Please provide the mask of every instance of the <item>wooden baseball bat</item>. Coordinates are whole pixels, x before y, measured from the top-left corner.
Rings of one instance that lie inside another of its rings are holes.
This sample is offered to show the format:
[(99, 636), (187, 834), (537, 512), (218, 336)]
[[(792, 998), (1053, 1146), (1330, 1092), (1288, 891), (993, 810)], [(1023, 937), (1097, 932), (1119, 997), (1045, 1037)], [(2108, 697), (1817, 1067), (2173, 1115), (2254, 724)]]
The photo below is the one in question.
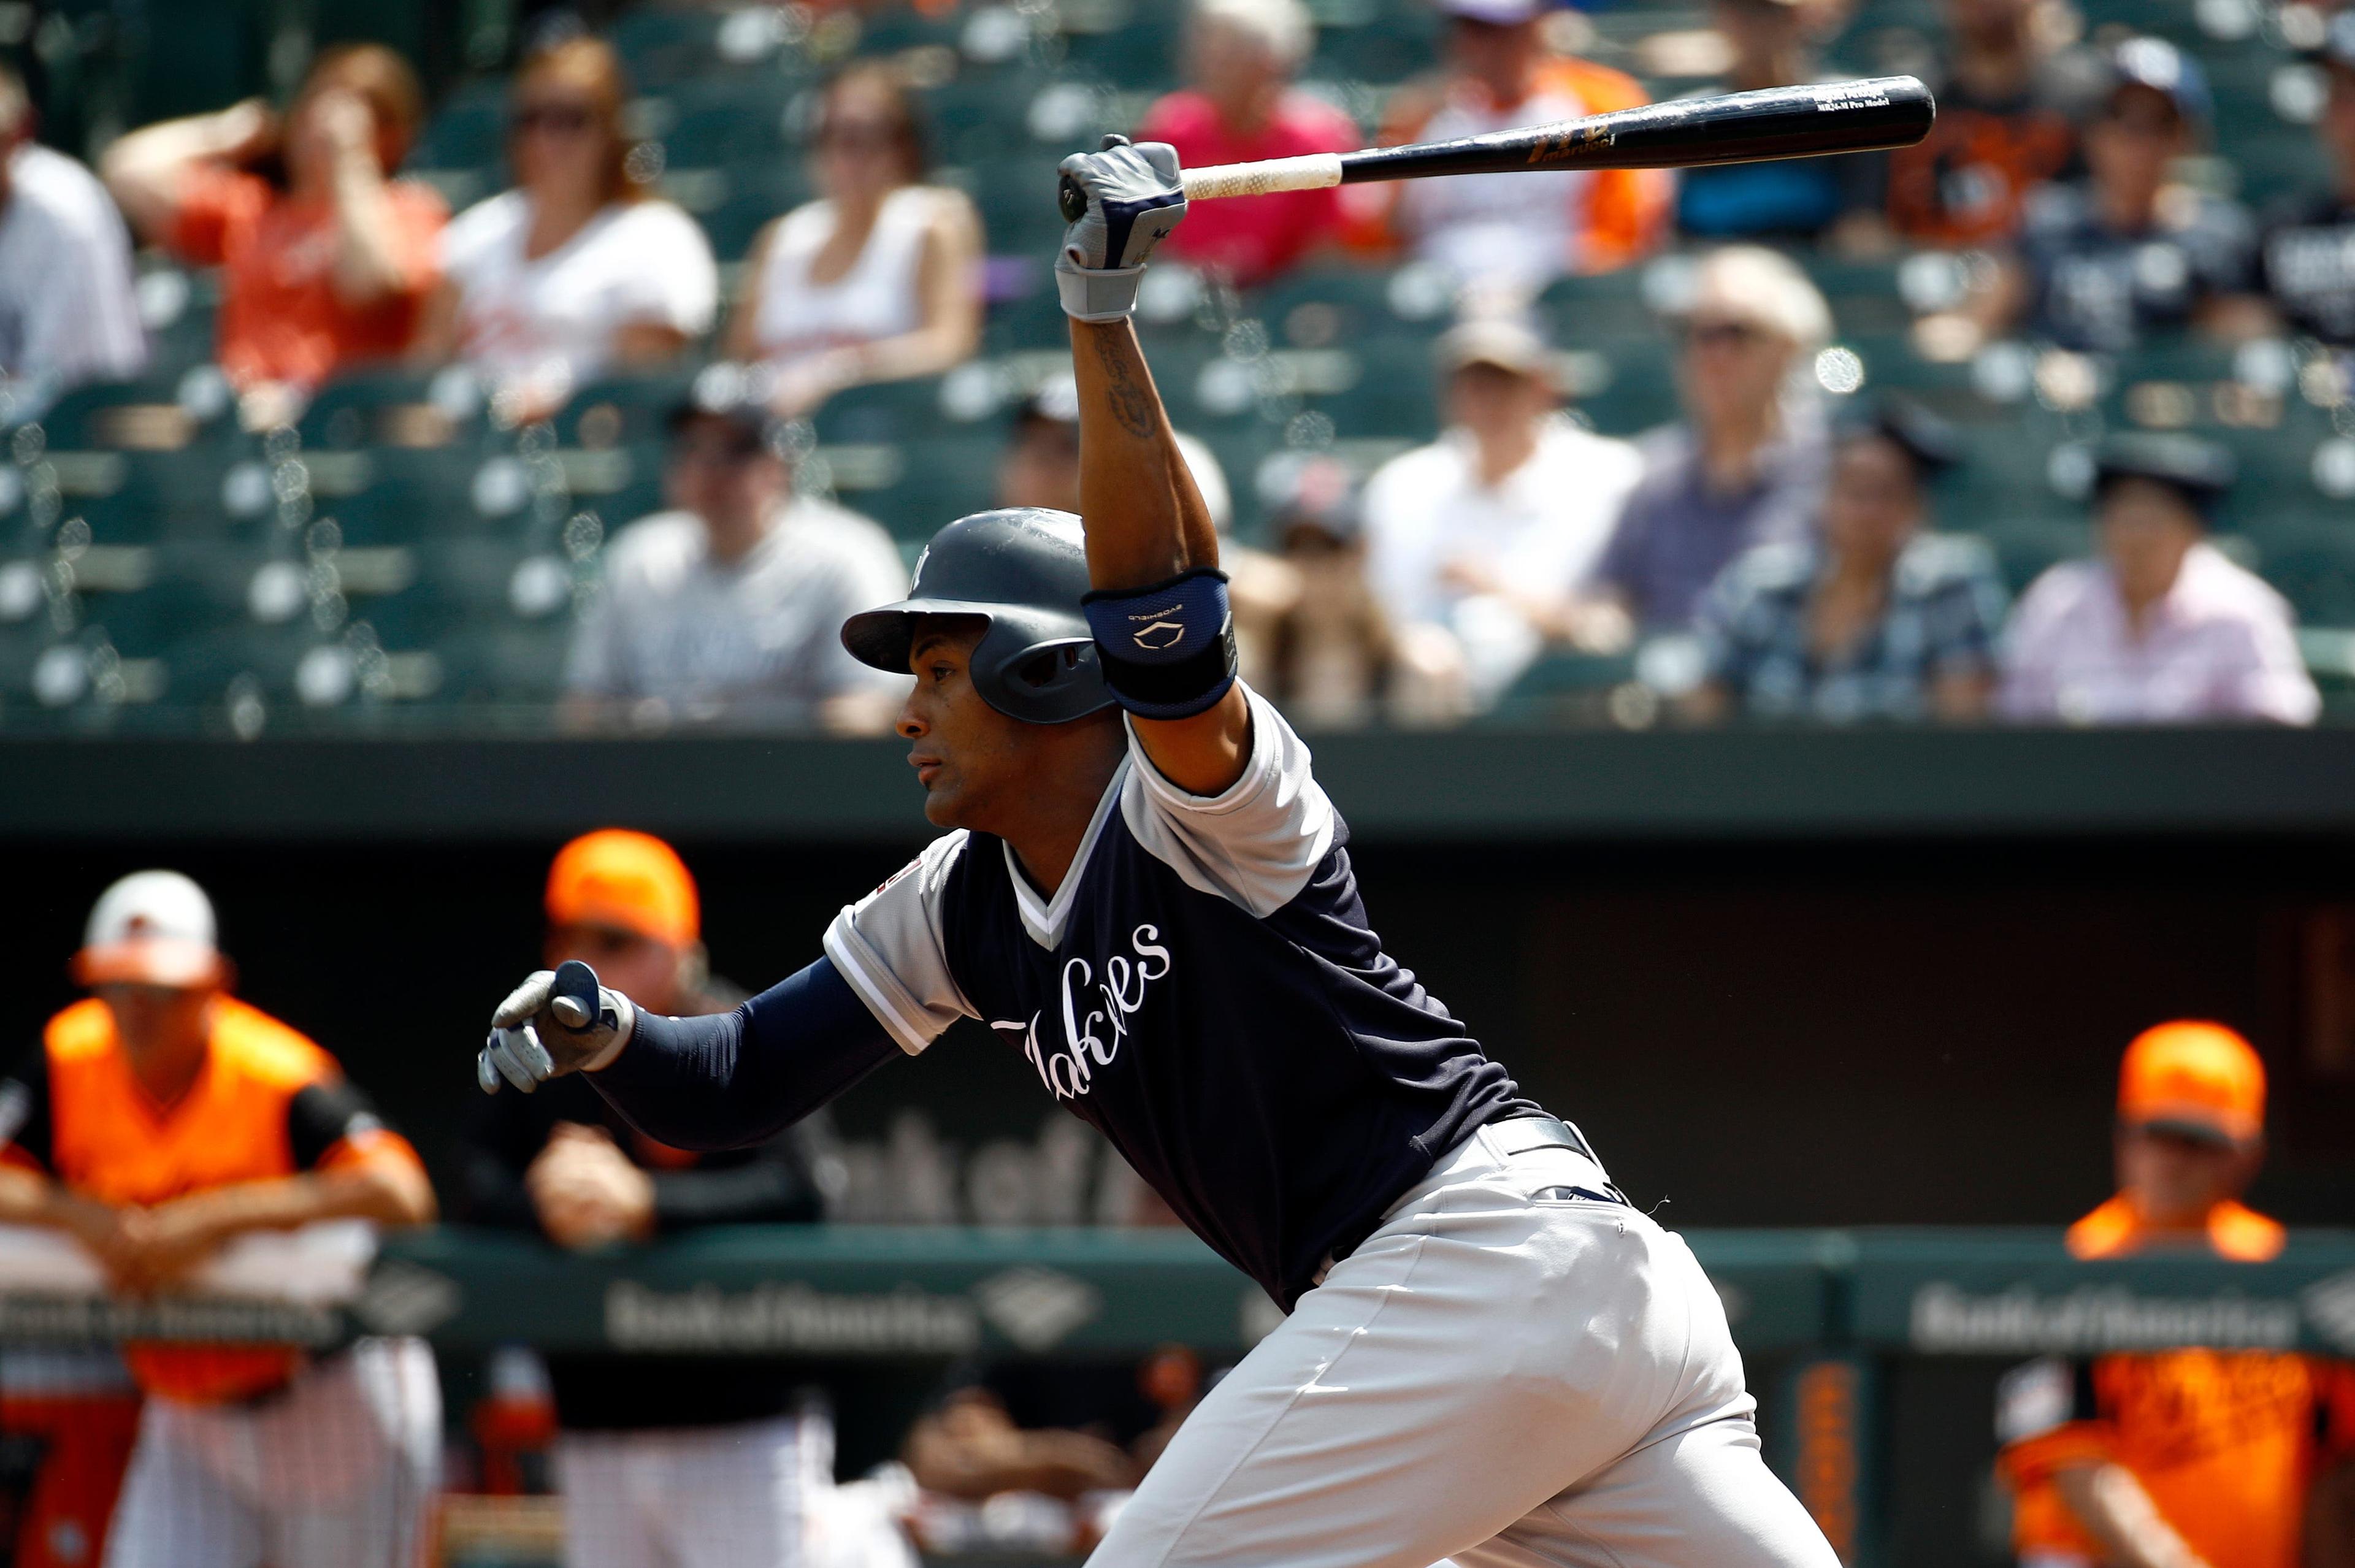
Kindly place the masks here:
[(1899, 76), (1758, 91), (1663, 102), (1563, 122), (1448, 141), (1188, 169), (1181, 176), (1188, 200), (1316, 188), (1365, 182), (1540, 169), (1690, 167), (1889, 149), (1920, 143), (1933, 125), (1936, 110), (1931, 93), (1918, 78)]

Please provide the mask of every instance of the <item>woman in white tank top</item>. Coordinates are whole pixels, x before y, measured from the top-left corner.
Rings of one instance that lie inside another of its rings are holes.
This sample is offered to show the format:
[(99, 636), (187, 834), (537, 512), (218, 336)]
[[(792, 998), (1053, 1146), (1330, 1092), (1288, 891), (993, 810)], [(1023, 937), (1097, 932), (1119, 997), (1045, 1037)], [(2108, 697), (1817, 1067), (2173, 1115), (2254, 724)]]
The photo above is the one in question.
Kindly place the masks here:
[(982, 312), (980, 224), (969, 200), (954, 189), (921, 184), (924, 155), (911, 102), (888, 68), (865, 64), (847, 69), (826, 89), (813, 139), (813, 169), (823, 196), (770, 224), (754, 243), (724, 342), (730, 357), (765, 365), (774, 377), (772, 404), (783, 415), (805, 413), (847, 385), (936, 374), (973, 355), (979, 342)]

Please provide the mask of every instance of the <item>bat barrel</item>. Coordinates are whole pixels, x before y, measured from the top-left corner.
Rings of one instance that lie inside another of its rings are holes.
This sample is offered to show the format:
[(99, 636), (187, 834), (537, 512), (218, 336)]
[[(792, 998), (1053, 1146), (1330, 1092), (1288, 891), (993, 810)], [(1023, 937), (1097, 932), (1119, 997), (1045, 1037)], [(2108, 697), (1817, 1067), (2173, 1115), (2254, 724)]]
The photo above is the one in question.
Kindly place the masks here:
[(1503, 132), (1448, 142), (1367, 150), (1342, 155), (1343, 183), (1560, 167), (1622, 168), (1689, 167), (1891, 149), (1921, 142), (1934, 121), (1934, 103), (1926, 87), (1914, 77), (1891, 77), (1777, 89), (1658, 103), (1551, 125)]
[(1928, 133), (1936, 114), (1931, 93), (1918, 79), (1902, 76), (1783, 88), (1652, 104), (1573, 121), (1449, 141), (1184, 170), (1183, 186), (1188, 199), (1255, 195), (1376, 181), (1553, 168), (1692, 167), (1891, 149), (1917, 144)]

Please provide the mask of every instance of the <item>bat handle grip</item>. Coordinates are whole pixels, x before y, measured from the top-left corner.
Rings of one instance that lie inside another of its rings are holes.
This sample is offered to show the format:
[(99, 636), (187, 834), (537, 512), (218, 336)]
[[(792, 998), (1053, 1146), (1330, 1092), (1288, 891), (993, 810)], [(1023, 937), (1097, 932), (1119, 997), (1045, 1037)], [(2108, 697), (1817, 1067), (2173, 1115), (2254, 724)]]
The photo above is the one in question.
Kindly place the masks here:
[(1183, 189), (1188, 200), (1327, 188), (1342, 184), (1343, 164), (1340, 155), (1324, 154), (1188, 169), (1182, 172)]
[(559, 966), (552, 979), (549, 1009), (559, 1023), (569, 1029), (585, 1029), (596, 1021), (599, 1013), (600, 984), (593, 968), (579, 960), (569, 960)]

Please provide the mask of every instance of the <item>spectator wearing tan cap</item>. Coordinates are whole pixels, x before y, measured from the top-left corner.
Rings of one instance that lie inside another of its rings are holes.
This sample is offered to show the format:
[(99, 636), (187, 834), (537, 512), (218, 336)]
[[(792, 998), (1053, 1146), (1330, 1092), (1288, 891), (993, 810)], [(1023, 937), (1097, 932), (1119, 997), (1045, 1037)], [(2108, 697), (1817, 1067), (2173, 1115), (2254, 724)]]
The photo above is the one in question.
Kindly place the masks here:
[(1368, 483), (1363, 504), (1369, 579), (1388, 620), (1412, 638), (1450, 640), (1458, 647), (1475, 703), (1487, 705), (1564, 629), (1564, 615), (1589, 582), (1621, 507), (1643, 473), (1636, 447), (1587, 431), (1563, 414), (1547, 345), (1515, 318), (1475, 318), (1449, 331), (1436, 347), (1448, 424), (1436, 442), (1391, 460)]
[[(150, 869), (121, 879), (97, 901), (72, 972), (93, 993), (51, 1019), (41, 1045), (0, 1087), (0, 1222), (55, 1228), (79, 1240), (126, 1295), (184, 1291), (229, 1243), (342, 1219), (405, 1227), (433, 1219), (434, 1196), (415, 1151), (380, 1121), (325, 1051), (293, 1029), (229, 994), (233, 970), (217, 946), (214, 911), (200, 887), (179, 873)], [(148, 1401), (102, 1559), (109, 1568), (403, 1568), (415, 1560), (439, 1452), (439, 1392), (431, 1352), (421, 1339), (372, 1338), (321, 1354), (290, 1345), (128, 1344), (123, 1358)]]
[[(1999, 1470), (2016, 1494), (2015, 1539), (2023, 1563), (2148, 1568), (2298, 1568), (2307, 1484), (2327, 1454), (2319, 1432), (2355, 1433), (2355, 1389), (2345, 1366), (2278, 1351), (2191, 1348), (2082, 1360), (2040, 1360), (2008, 1373), (1998, 1391)], [(2071, 1227), (2066, 1244), (2081, 1259), (2117, 1258), (2157, 1250), (2189, 1250), (2248, 1263), (2274, 1258), (2284, 1247), (2284, 1228), (2240, 1201), (2261, 1161), (2266, 1075), (2245, 1039), (2220, 1023), (2181, 1020), (2151, 1028), (2130, 1043), (2122, 1067), (2115, 1141), (2119, 1192)]]
[[(692, 1563), (702, 1568), (772, 1568), (803, 1562), (801, 1542), (824, 1500), (819, 1477), (830, 1477), (831, 1428), (803, 1411), (807, 1369), (775, 1359), (550, 1355), (547, 1368), (559, 1430), (555, 1464), (566, 1507), (567, 1563), (616, 1568)], [(793, 1133), (756, 1147), (698, 1156), (664, 1146), (636, 1132), (577, 1075), (534, 1094), (476, 1098), (464, 1148), (469, 1217), (481, 1223), (536, 1232), (569, 1249), (585, 1252), (719, 1224), (802, 1222), (820, 1218), (820, 1194), (803, 1134)], [(684, 1016), (725, 1012), (742, 997), (707, 972), (697, 885), (680, 857), (660, 838), (609, 828), (572, 840), (556, 857), (546, 886), (544, 957), (550, 967), (578, 958), (640, 1007)]]
[(1806, 542), (1820, 508), (1829, 464), (1828, 432), (1810, 369), (1834, 326), (1828, 306), (1807, 276), (1785, 256), (1756, 246), (1730, 246), (1709, 254), (1697, 266), (1690, 294), (1675, 323), (1680, 338), (1677, 376), (1686, 419), (1642, 438), (1645, 473), (1629, 497), (1596, 571), (1598, 594), (1582, 637), (1600, 646), (1625, 635), (1624, 617), (1646, 632), (1678, 632), (1689, 627), (1711, 582), (1730, 561), (1755, 545)]

